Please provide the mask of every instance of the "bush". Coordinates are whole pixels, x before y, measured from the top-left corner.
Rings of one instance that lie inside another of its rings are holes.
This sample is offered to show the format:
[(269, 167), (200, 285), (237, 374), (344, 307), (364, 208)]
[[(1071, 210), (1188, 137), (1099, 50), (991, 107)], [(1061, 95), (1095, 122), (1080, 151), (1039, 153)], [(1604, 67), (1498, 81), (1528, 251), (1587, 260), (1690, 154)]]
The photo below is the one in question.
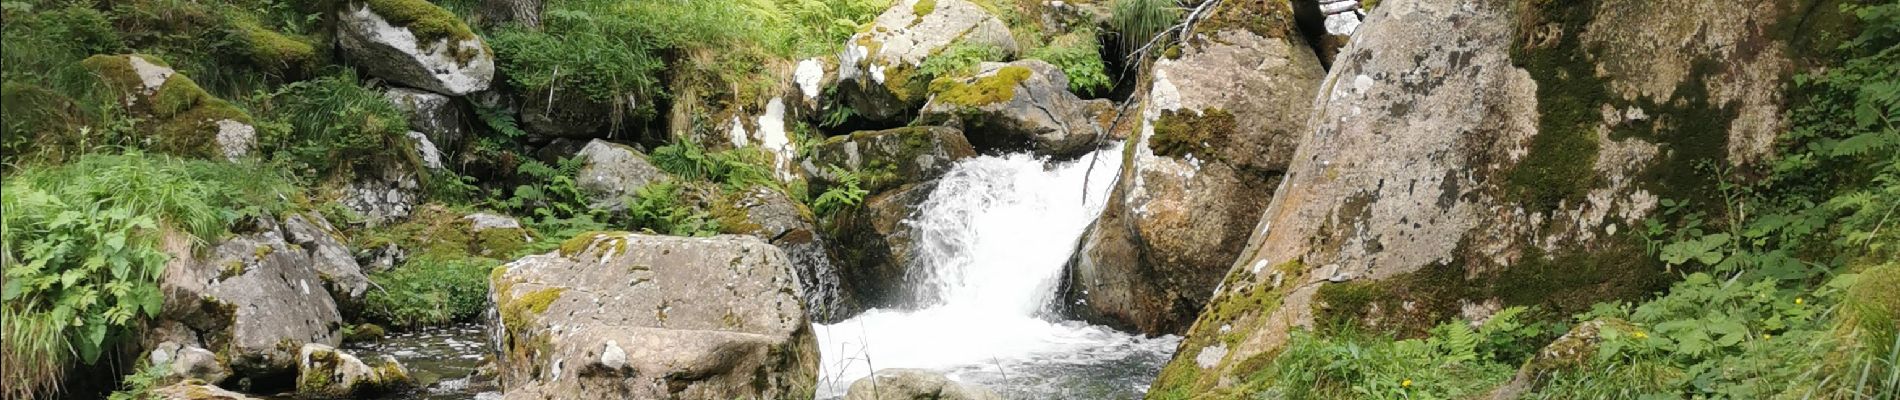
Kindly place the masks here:
[(1122, 46), (1120, 50), (1124, 59), (1133, 58), (1135, 52), (1176, 23), (1181, 17), (1181, 9), (1175, 0), (1114, 0), (1109, 23)]
[(503, 262), (498, 260), (476, 257), (459, 257), (425, 254), (410, 258), (403, 264), (389, 270), (370, 274), (370, 279), (379, 287), (365, 294), (363, 312), (369, 320), (395, 327), (415, 327), (465, 321), (478, 316), (488, 308), (487, 277), (490, 270)]
[(1046, 46), (1029, 51), (1029, 58), (1038, 59), (1049, 62), (1062, 70), (1069, 79), (1069, 91), (1085, 96), (1090, 96), (1100, 94), (1112, 88), (1114, 82), (1107, 74), (1097, 37), (1093, 29), (1081, 29), (1056, 38)]
[(0, 358), (9, 366), (0, 377), (0, 392), (14, 398), (31, 398), (55, 390), (71, 362), (93, 364), (103, 352), (116, 346), (145, 318), (156, 316), (163, 303), (157, 283), (170, 256), (157, 247), (164, 232), (181, 231), (202, 242), (220, 237), (229, 223), (245, 215), (272, 215), (283, 210), (293, 190), (288, 180), (258, 166), (178, 159), (134, 153), (123, 155), (88, 155), (65, 167), (25, 167), (5, 182), (0, 201), (6, 212), (0, 215), (0, 269), (4, 269), (5, 344), (0, 349)]
[(281, 86), (261, 104), (266, 119), (286, 123), (288, 130), (273, 132), (267, 129), (260, 137), (260, 146), (274, 154), (274, 158), (293, 169), (315, 176), (324, 177), (353, 172), (352, 167), (373, 167), (395, 163), (408, 165), (413, 172), (421, 170), (413, 142), (407, 135), (407, 117), (379, 92), (363, 85), (352, 72), (345, 71), (340, 74)]

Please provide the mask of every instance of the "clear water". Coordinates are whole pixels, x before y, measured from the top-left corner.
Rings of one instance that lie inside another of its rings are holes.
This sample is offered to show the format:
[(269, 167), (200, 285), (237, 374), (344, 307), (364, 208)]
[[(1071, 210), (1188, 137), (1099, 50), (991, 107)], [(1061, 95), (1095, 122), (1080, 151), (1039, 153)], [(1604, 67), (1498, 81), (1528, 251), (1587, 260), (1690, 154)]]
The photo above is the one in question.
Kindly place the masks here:
[(906, 225), (913, 230), (917, 251), (910, 270), (922, 272), (925, 306), (915, 310), (871, 310), (839, 323), (815, 325), (823, 355), (819, 398), (841, 398), (849, 384), (879, 368), (923, 368), (942, 372), (959, 381), (988, 387), (1010, 398), (1071, 398), (1104, 399), (1139, 398), (1180, 340), (1176, 337), (1145, 338), (1075, 321), (1048, 321), (1041, 312), (1055, 297), (1064, 266), (1082, 232), (1101, 211), (1120, 165), (1120, 145), (1068, 163), (1049, 163), (1027, 154), (979, 157), (962, 161), (940, 180), (937, 188)]
[(470, 378), (482, 363), (485, 356), (491, 353), (485, 324), (480, 323), (465, 323), (455, 325), (427, 328), (391, 334), (377, 342), (346, 345), (345, 350), (365, 360), (370, 360), (389, 354), (405, 366), (418, 383), (418, 387), (410, 392), (392, 394), (384, 398), (443, 400), (456, 400), (476, 398), (485, 392), (492, 393), (499, 389), (491, 382)]

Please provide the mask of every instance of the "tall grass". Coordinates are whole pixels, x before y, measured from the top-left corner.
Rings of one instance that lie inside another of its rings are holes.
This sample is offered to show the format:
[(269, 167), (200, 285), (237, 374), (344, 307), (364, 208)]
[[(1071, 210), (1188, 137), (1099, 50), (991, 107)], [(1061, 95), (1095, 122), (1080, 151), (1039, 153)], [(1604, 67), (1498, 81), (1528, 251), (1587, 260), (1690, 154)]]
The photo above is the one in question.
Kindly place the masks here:
[(158, 248), (159, 238), (167, 231), (183, 231), (200, 243), (221, 237), (229, 223), (245, 215), (273, 215), (288, 206), (294, 189), (290, 182), (267, 169), (249, 165), (179, 159), (135, 153), (121, 155), (91, 154), (64, 166), (27, 166), (10, 176), (0, 191), (0, 269), (4, 269), (4, 345), (0, 345), (0, 360), (8, 367), (0, 372), (0, 396), (29, 399), (57, 392), (67, 370), (76, 363), (91, 364), (103, 353), (118, 346), (144, 318), (155, 316), (163, 304), (157, 283), (170, 256)]
[(1176, 0), (1116, 0), (1112, 5), (1112, 13), (1109, 24), (1119, 38), (1121, 55), (1125, 58), (1130, 57), (1157, 36), (1178, 22), (1182, 14), (1182, 9)]

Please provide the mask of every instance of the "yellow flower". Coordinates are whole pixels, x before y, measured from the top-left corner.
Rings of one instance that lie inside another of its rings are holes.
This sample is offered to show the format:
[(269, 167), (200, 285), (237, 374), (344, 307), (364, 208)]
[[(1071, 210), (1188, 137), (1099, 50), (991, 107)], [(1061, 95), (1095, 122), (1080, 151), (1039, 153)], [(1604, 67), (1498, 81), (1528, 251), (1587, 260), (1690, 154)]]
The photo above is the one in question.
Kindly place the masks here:
[(1404, 379), (1401, 383), (1401, 386), (1409, 388), (1412, 384), (1412, 380), (1408, 379)]
[(1643, 339), (1647, 338), (1648, 335), (1644, 332), (1640, 331), (1636, 331), (1631, 335), (1635, 338), (1639, 339)]
[(1804, 303), (1804, 299), (1800, 297), (1797, 297), (1793, 302), (1797, 305), (1801, 305)]
[(1763, 333), (1763, 340), (1768, 340), (1773, 338), (1772, 334)]

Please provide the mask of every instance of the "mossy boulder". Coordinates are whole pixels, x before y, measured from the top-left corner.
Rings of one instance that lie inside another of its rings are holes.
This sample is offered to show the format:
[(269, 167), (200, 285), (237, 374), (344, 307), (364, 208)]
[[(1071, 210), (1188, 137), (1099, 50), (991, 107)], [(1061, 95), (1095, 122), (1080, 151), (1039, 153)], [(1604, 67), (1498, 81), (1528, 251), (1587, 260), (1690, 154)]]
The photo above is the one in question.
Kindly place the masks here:
[[(1280, 350), (1292, 329), (1341, 327), (1413, 338), (1431, 325), (1458, 317), (1460, 304), (1539, 306), (1558, 316), (1585, 311), (1595, 302), (1627, 299), (1667, 288), (1671, 276), (1644, 248), (1638, 227), (1651, 218), (1671, 218), (1660, 211), (1661, 198), (1693, 205), (1714, 204), (1714, 183), (1747, 179), (1751, 174), (1722, 175), (1711, 171), (1751, 171), (1760, 168), (1786, 118), (1781, 97), (1795, 61), (1787, 43), (1773, 36), (1780, 24), (1799, 24), (1806, 15), (1798, 1), (1771, 1), (1741, 5), (1697, 0), (1609, 0), (1479, 4), (1452, 0), (1420, 0), (1375, 7), (1338, 58), (1315, 96), (1312, 125), (1291, 159), (1286, 175), (1230, 270), (1259, 277), (1271, 266), (1297, 262), (1304, 266), (1303, 279), (1270, 306), (1245, 310), (1240, 318), (1266, 321), (1256, 327), (1221, 332), (1198, 325), (1187, 336), (1236, 337), (1225, 355), (1205, 363), (1178, 354), (1168, 367), (1201, 377), (1168, 389), (1195, 393), (1221, 389), (1260, 368), (1245, 361)], [(1234, 298), (1229, 287), (1218, 290), (1216, 298)]]
[(347, 2), (337, 13), (338, 27), (338, 42), (345, 58), (372, 75), (403, 85), (452, 96), (460, 96), (487, 89), (495, 75), (494, 54), (485, 42), (473, 33), (467, 25), (452, 13), (425, 0), (356, 0)]
[(285, 217), (283, 228), (287, 242), (296, 245), (297, 249), (306, 253), (319, 277), (339, 304), (347, 304), (360, 300), (369, 287), (369, 281), (346, 244), (347, 240), (338, 229), (319, 213), (297, 213)]
[(794, 267), (811, 319), (820, 323), (832, 321), (855, 310), (852, 299), (843, 292), (837, 266), (833, 261), (828, 246), (829, 240), (821, 230), (812, 211), (781, 191), (767, 187), (758, 186), (742, 190), (730, 191), (710, 205), (712, 217), (718, 221), (723, 232), (757, 237), (783, 250)]
[(557, 252), (525, 257), (495, 269), (491, 276), (491, 296), (498, 310), (499, 378), (506, 399), (579, 398), (808, 398), (815, 394), (819, 359), (816, 339), (806, 315), (792, 267), (781, 250), (755, 237), (730, 235), (700, 238), (641, 235), (623, 232), (593, 232), (567, 240)]
[(992, 46), (1009, 54), (1016, 54), (1018, 46), (1007, 25), (986, 7), (967, 0), (907, 0), (896, 2), (846, 43), (844, 51), (839, 55), (838, 82), (842, 99), (861, 117), (878, 122), (898, 122), (901, 117), (908, 116), (926, 101), (928, 78), (918, 76), (918, 67), (927, 58), (957, 44)]
[(801, 163), (813, 193), (820, 193), (840, 183), (839, 170), (858, 175), (860, 187), (874, 194), (905, 185), (934, 179), (947, 172), (955, 161), (975, 156), (975, 150), (959, 130), (943, 127), (909, 127), (878, 131), (862, 131), (830, 138), (811, 151)]
[(194, 380), (206, 382), (221, 382), (231, 376), (232, 372), (220, 359), (216, 353), (200, 347), (168, 341), (160, 343), (145, 354), (149, 365), (165, 366), (164, 381), (185, 381)]
[(412, 385), (413, 381), (405, 367), (388, 355), (381, 356), (373, 366), (357, 357), (330, 346), (318, 344), (306, 344), (301, 348), (298, 375), (296, 381), (296, 393), (303, 398), (362, 398), (395, 391)]
[(1859, 341), (1868, 347), (1872, 354), (1887, 354), (1895, 342), (1896, 333), (1900, 333), (1900, 264), (1891, 264), (1866, 269), (1860, 272), (1857, 282), (1849, 288), (1843, 302), (1843, 308), (1846, 312), (1847, 329), (1858, 330), (1865, 337)]
[(913, 303), (916, 292), (908, 268), (913, 252), (913, 239), (911, 229), (903, 223), (927, 200), (936, 187), (935, 180), (904, 185), (867, 197), (860, 207), (837, 213), (824, 223), (831, 239), (830, 244), (839, 261), (837, 267), (842, 289), (852, 301), (865, 308), (902, 306)]
[(1494, 391), (1491, 399), (1519, 399), (1524, 393), (1533, 392), (1555, 374), (1565, 372), (1573, 372), (1589, 367), (1592, 359), (1605, 340), (1628, 340), (1623, 338), (1647, 334), (1638, 327), (1622, 319), (1598, 319), (1579, 324), (1541, 349), (1521, 367), (1513, 378)]
[(1107, 108), (1092, 103), (1107, 103), (1107, 100), (1085, 101), (1068, 91), (1068, 79), (1059, 68), (1041, 60), (1027, 60), (1008, 63), (982, 63), (974, 76), (963, 78), (939, 77), (930, 86), (930, 99), (920, 111), (919, 124), (950, 126), (971, 134), (967, 137), (978, 151), (986, 153), (1029, 151), (1059, 159), (1073, 158), (1094, 150), (1096, 144), (1106, 142), (1108, 127), (1098, 125), (1097, 113)]
[(256, 130), (249, 114), (227, 102), (209, 94), (188, 77), (174, 70), (161, 60), (149, 55), (130, 54), (126, 55), (95, 55), (81, 62), (111, 89), (119, 93), (123, 103), (132, 114), (153, 124), (144, 143), (158, 151), (189, 157), (236, 160), (251, 156), (257, 144)]
[(1297, 33), (1290, 10), (1284, 3), (1223, 2), (1186, 42), (1178, 58), (1156, 60), (1134, 136), (1126, 144), (1121, 173), (1104, 211), (1084, 236), (1071, 263), (1069, 299), (1074, 313), (1084, 319), (1152, 334), (1177, 334), (1188, 328), (1244, 248), (1308, 128), (1313, 98), (1325, 74), (1314, 54)]
[(0, 84), (0, 113), (8, 120), (0, 129), (0, 158), (0, 162), (11, 164), (23, 159), (32, 159), (59, 162), (80, 154), (88, 140), (82, 135), (92, 119), (74, 99), (35, 83), (8, 81)]

